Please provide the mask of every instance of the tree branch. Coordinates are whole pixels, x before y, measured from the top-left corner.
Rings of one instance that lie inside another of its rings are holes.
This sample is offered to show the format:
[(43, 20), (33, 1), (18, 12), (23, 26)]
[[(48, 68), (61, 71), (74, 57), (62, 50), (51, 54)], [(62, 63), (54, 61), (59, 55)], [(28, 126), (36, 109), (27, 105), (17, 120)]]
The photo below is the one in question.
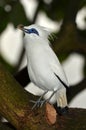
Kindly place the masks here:
[(0, 130), (15, 130), (11, 125), (11, 127), (7, 124), (0, 122)]
[(37, 97), (33, 96), (25, 91), (16, 81), (6, 69), (0, 63), (0, 114), (6, 118), (16, 129), (21, 130), (31, 130), (29, 129), (36, 130), (40, 129), (42, 130), (47, 129), (52, 130), (59, 129), (63, 130), (68, 129), (70, 130), (79, 128), (81, 130), (81, 129), (84, 130), (86, 129), (86, 110), (84, 109), (69, 109), (69, 114), (65, 115), (66, 116), (61, 116), (57, 115), (57, 119), (56, 123), (52, 127), (50, 126), (49, 125), (46, 120), (45, 106), (41, 108), (37, 109), (36, 109), (32, 111), (31, 107), (32, 107), (31, 103), (29, 101), (31, 98), (32, 100)]

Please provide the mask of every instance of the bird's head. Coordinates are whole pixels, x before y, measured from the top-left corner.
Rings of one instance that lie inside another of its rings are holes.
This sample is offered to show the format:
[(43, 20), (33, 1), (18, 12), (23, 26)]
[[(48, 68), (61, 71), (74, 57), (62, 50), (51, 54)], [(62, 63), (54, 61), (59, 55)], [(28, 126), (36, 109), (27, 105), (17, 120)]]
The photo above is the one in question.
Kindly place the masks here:
[(18, 25), (18, 28), (22, 30), (24, 33), (26, 37), (33, 38), (41, 38), (48, 39), (49, 35), (50, 35), (50, 31), (46, 28), (35, 24), (33, 24), (29, 26)]

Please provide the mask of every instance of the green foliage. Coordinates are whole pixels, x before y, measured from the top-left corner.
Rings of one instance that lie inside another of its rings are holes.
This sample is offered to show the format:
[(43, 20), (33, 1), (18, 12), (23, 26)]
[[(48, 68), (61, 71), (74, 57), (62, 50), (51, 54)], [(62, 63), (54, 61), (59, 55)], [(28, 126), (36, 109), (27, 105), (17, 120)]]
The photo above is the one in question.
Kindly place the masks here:
[(83, 8), (81, 7), (86, 6), (86, 0), (80, 0), (80, 8)]
[(0, 33), (2, 33), (6, 27), (8, 23), (11, 23), (15, 26), (13, 27), (18, 27), (16, 26), (22, 22), (22, 24), (26, 25), (29, 24), (29, 20), (27, 18), (23, 7), (19, 1), (15, 0), (1, 0), (0, 3)]
[(2, 33), (2, 32), (6, 27), (9, 21), (8, 14), (4, 9), (3, 7), (0, 7), (0, 33)]
[(22, 24), (26, 25), (30, 23), (29, 22), (27, 18), (26, 17), (23, 7), (20, 3), (18, 0), (14, 5), (14, 2), (11, 4), (12, 8), (11, 12), (9, 14), (10, 23), (11, 21), (15, 27), (18, 27), (16, 26), (22, 22)]
[(0, 54), (0, 62), (4, 64), (7, 69), (8, 69), (12, 74), (14, 70), (14, 67), (10, 64), (2, 57), (1, 56)]
[(86, 55), (85, 58), (85, 62), (83, 71), (84, 73), (85, 78), (86, 76)]
[[(13, 23), (14, 27), (15, 27), (22, 22), (22, 24), (27, 25), (29, 25), (31, 21), (27, 18), (23, 7), (20, 1), (14, 0), (0, 0), (0, 33), (2, 33), (6, 27), (8, 23)], [(41, 11), (41, 10), (46, 13), (47, 16), (51, 19), (55, 21), (59, 21), (63, 19), (67, 10), (67, 7), (68, 9), (70, 2), (71, 4), (71, 0), (53, 0), (50, 2), (45, 2), (48, 0), (41, 0), (41, 1), (39, 0), (40, 5), (39, 7), (39, 11)], [(79, 0), (79, 9), (86, 5), (86, 0)], [(72, 2), (73, 4), (73, 1)]]
[(59, 56), (60, 63), (61, 62), (65, 61), (68, 57), (70, 55), (67, 53), (63, 54), (63, 53), (60, 55)]
[[(54, 0), (50, 0), (50, 2), (47, 0), (37, 0), (38, 4), (37, 11), (36, 9), (35, 15), (32, 21), (30, 21), (27, 17), (23, 6), (20, 1), (21, 0), (0, 0), (0, 35), (6, 28), (6, 26), (10, 23), (12, 23), (14, 25), (15, 29), (19, 23), (20, 24), (28, 25), (34, 22), (35, 22), (36, 19), (38, 14), (42, 11), (52, 20), (57, 22), (63, 20), (63, 24), (64, 24), (64, 20), (65, 18), (67, 22), (70, 21), (72, 23), (76, 18), (76, 15), (79, 10), (80, 9), (85, 6), (86, 6), (86, 0)], [(86, 29), (82, 30), (77, 29), (77, 25), (76, 27), (71, 33), (71, 31), (70, 27), (72, 24), (69, 25), (64, 28), (64, 26), (62, 26), (63, 32), (60, 30), (60, 33), (56, 34), (57, 36), (58, 34), (58, 39), (59, 39), (59, 36), (62, 36), (61, 40), (59, 44), (58, 46), (58, 44), (58, 40), (55, 40), (57, 41), (56, 43), (52, 40), (54, 39), (52, 35), (52, 37), (49, 37), (49, 39), (53, 44), (53, 45), (57, 43), (57, 45), (54, 47), (57, 48), (56, 51), (58, 50), (58, 47), (59, 46), (60, 49), (59, 50), (66, 50), (70, 48), (66, 54), (62, 52), (59, 56), (61, 62), (62, 61), (66, 59), (68, 57), (69, 53), (70, 52), (74, 49), (73, 46), (70, 42), (72, 41), (73, 42), (75, 41), (76, 44), (77, 40), (75, 40), (78, 34), (78, 35), (80, 42), (86, 44)], [(2, 61), (6, 64), (8, 69), (11, 70), (11, 65), (5, 61), (1, 59), (0, 60)], [(22, 60), (23, 54), (23, 52), (22, 51), (20, 58), (21, 61), (18, 62), (20, 62), (19, 65), (20, 65)], [(64, 45), (65, 41), (67, 45), (64, 46)], [(77, 34), (76, 31), (77, 30), (78, 33)], [(82, 53), (85, 54), (86, 52)], [(64, 41), (63, 39), (64, 36)], [(70, 45), (71, 47), (69, 47)], [(55, 52), (57, 53), (59, 52)], [(75, 35), (72, 35), (73, 34)], [(82, 50), (83, 52), (83, 49)]]
[(44, 8), (48, 17), (49, 17), (53, 20), (57, 21), (58, 20), (62, 20), (64, 16), (65, 12), (69, 2), (69, 0), (54, 0), (49, 4), (47, 5), (45, 2), (45, 7)]

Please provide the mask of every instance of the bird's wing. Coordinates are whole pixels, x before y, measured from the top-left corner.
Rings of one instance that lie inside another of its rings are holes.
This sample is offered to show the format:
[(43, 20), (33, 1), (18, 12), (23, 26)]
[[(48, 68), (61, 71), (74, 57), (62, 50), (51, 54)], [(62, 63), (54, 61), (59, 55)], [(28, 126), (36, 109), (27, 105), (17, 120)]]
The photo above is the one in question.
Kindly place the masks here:
[(52, 63), (50, 64), (51, 68), (55, 75), (58, 79), (63, 85), (64, 87), (68, 88), (69, 85), (65, 74), (63, 69), (61, 65), (59, 66), (58, 62), (56, 63)]
[(51, 48), (47, 48), (48, 57), (49, 63), (50, 66), (53, 72), (58, 79), (58, 81), (59, 79), (61, 83), (66, 87), (68, 87), (69, 86), (66, 76), (62, 67), (57, 57)]

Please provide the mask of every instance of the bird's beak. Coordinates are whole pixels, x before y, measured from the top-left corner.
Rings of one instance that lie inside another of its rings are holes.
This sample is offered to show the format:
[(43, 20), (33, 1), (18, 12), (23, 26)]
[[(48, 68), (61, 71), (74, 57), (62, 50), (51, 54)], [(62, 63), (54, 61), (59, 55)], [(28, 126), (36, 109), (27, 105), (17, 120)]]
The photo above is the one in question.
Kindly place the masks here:
[(24, 32), (22, 33), (29, 33), (29, 29), (24, 28), (24, 25), (21, 24), (16, 27)]
[(25, 36), (25, 32), (24, 25), (20, 24), (16, 27), (19, 29), (23, 31), (23, 36)]
[(16, 27), (19, 29), (23, 31), (24, 31), (24, 25), (20, 24)]

